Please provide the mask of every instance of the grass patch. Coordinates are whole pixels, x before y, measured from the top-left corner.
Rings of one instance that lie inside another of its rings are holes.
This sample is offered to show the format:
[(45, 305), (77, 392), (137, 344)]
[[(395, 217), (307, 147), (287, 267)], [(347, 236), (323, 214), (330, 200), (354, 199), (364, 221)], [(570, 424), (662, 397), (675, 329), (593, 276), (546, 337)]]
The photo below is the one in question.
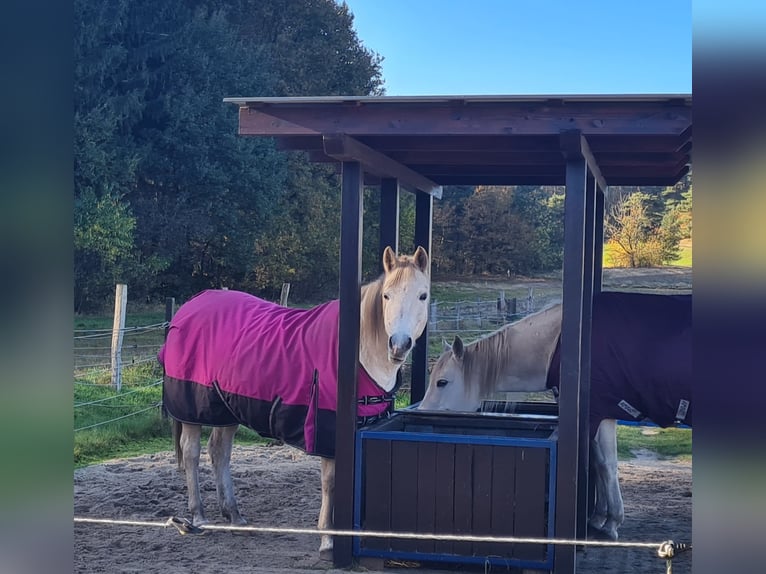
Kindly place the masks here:
[(672, 262), (671, 264), (677, 266), (688, 267), (692, 267), (692, 244), (691, 240), (682, 240), (680, 244), (680, 251), (679, 258)]
[[(158, 405), (161, 400), (161, 369), (158, 363), (154, 362), (126, 368), (123, 373), (122, 390), (118, 392), (110, 386), (109, 374), (100, 371), (79, 373), (74, 386), (74, 429), (83, 429), (75, 432), (73, 460), (75, 468), (102, 462), (110, 459), (140, 455), (172, 449), (171, 422), (162, 417)], [(269, 442), (245, 427), (240, 427), (235, 439), (235, 444), (255, 444)], [(210, 432), (208, 428), (203, 434), (203, 440), (207, 440)], [(92, 425), (99, 425), (92, 428), (84, 429)]]
[(691, 460), (692, 454), (692, 429), (672, 428), (642, 427), (618, 425), (617, 430), (618, 458), (623, 461), (634, 457), (633, 452), (642, 449), (649, 450), (656, 453), (659, 458), (680, 458), (686, 460)]

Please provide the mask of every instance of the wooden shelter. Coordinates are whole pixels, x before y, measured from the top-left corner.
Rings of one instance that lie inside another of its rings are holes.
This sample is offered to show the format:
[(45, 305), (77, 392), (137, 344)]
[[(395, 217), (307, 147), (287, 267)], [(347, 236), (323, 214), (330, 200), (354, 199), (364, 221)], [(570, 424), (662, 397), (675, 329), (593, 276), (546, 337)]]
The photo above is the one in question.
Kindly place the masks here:
[[(349, 530), (353, 524), (355, 416), (361, 274), (362, 185), (381, 185), (381, 246), (397, 244), (399, 186), (416, 193), (415, 242), (431, 252), (432, 203), (448, 185), (565, 185), (565, 235), (559, 431), (555, 533), (558, 538), (584, 537), (586, 522), (591, 305), (593, 293), (601, 289), (604, 193), (608, 185), (674, 185), (691, 169), (691, 95), (622, 95), (618, 96), (488, 96), (225, 98), (239, 107), (239, 135), (274, 137), (282, 150), (305, 150), (312, 161), (338, 163), (342, 171), (342, 200), (340, 274), (340, 332), (336, 462), (335, 527)], [(413, 350), (412, 402), (422, 399), (427, 379), (427, 331)], [(575, 572), (575, 547), (558, 545), (555, 552), (555, 572)], [(352, 563), (351, 539), (335, 540), (335, 562), (340, 567)]]

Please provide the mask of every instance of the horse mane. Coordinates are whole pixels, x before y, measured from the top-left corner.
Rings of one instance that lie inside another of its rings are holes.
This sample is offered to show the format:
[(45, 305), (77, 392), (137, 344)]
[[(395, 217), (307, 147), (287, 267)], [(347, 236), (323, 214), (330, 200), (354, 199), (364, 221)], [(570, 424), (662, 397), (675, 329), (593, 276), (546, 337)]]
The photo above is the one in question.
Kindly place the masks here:
[(383, 280), (384, 276), (382, 275), (372, 282), (362, 286), (361, 293), (360, 322), (360, 339), (369, 340), (373, 346), (378, 346), (381, 336), (385, 334), (383, 319), (382, 296)]
[(512, 323), (505, 325), (493, 332), (465, 346), (463, 359), (464, 379), (467, 383), (476, 379), (479, 383), (480, 396), (487, 396), (495, 390), (495, 386), (503, 373), (507, 371), (512, 361), (512, 347), (510, 340), (512, 334), (516, 327), (522, 323), (544, 316), (553, 310), (559, 308), (561, 303), (554, 303), (533, 314)]

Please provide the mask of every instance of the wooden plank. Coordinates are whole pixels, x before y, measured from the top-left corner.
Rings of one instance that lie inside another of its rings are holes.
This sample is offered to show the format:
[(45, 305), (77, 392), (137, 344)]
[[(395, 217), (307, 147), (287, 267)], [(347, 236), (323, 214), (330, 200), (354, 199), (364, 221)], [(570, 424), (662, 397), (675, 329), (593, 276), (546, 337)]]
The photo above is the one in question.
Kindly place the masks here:
[(691, 105), (683, 102), (569, 102), (563, 106), (552, 106), (545, 102), (484, 102), (458, 108), (447, 103), (343, 106), (311, 105), (300, 106), (272, 104), (240, 108), (239, 134), (244, 135), (306, 135), (343, 133), (350, 135), (502, 135), (558, 135), (563, 131), (575, 129), (585, 134), (626, 135), (678, 135), (691, 124)]
[[(454, 506), (454, 512), (455, 534), (472, 534), (473, 517), (474, 489), (472, 468), (474, 445), (466, 444), (455, 444), (455, 466), (454, 475), (455, 479)], [(454, 553), (463, 556), (472, 556), (472, 542), (454, 542)]]
[[(455, 462), (455, 445), (448, 443), (437, 443), (436, 450), (436, 479), (433, 486), (436, 503), (435, 516), (435, 532), (450, 534), (455, 534), (454, 522)], [(445, 554), (453, 554), (453, 541), (438, 541), (434, 544), (436, 553)]]
[[(418, 443), (408, 441), (392, 441), (391, 452), (391, 467), (394, 474), (392, 485), (391, 526), (391, 531), (411, 532), (416, 528), (418, 496), (417, 484), (418, 462)], [(391, 539), (391, 548), (404, 552), (411, 552), (417, 549), (417, 540), (407, 540)]]
[[(492, 486), (493, 464), (493, 447), (489, 445), (477, 445), (473, 446), (473, 462), (472, 469), (473, 499), (472, 534), (477, 535), (493, 535), (491, 524), (492, 514)], [(473, 543), (473, 554), (477, 556), (487, 556), (492, 554), (492, 544), (486, 543)]]
[[(525, 447), (516, 449), (516, 499), (514, 521), (514, 527), (515, 535), (521, 537), (545, 537), (547, 533), (546, 493), (548, 481), (547, 476), (547, 463), (549, 451), (543, 448), (529, 448)], [(546, 544), (526, 544), (520, 543), (515, 545), (514, 558), (529, 560), (545, 560)]]
[[(336, 424), (336, 453), (334, 524), (337, 529), (351, 529), (353, 525), (355, 441), (356, 436), (357, 396), (357, 386), (361, 292), (362, 229), (362, 170), (360, 164), (353, 162), (343, 163), (341, 202), (341, 240), (339, 294), (339, 333), (338, 382)], [(334, 562), (337, 567), (351, 566), (352, 561), (352, 539), (348, 537), (336, 537), (334, 541)]]
[[(493, 454), (492, 483), (492, 504), (491, 527), (493, 536), (514, 536), (514, 523), (516, 490), (516, 453), (517, 447), (507, 447), (495, 446)], [(514, 550), (513, 542), (506, 544), (496, 544), (491, 546), (490, 552), (496, 555), (507, 557), (512, 557)]]
[[(363, 519), (361, 525), (363, 530), (371, 530), (388, 531), (391, 527), (392, 491), (392, 479), (391, 440), (368, 440), (363, 444), (364, 454), (364, 493), (362, 513)], [(378, 538), (367, 538), (362, 540), (362, 547), (371, 549), (388, 550), (392, 539)]]
[(363, 165), (365, 170), (380, 176), (398, 179), (401, 185), (415, 189), (441, 198), (442, 194), (441, 186), (406, 166), (375, 150), (355, 139), (344, 134), (324, 134), (323, 139), (324, 151), (326, 155), (334, 157), (340, 161), (358, 161)]
[[(494, 153), (512, 152), (519, 153), (551, 153), (560, 154), (559, 133), (550, 135), (473, 135), (469, 137), (458, 135), (430, 136), (426, 135), (412, 136), (388, 136), (361, 135), (358, 139), (373, 148), (387, 154), (407, 152), (419, 152), (432, 151), (438, 153), (481, 153), (487, 151)], [(679, 148), (677, 135), (673, 134), (661, 136), (630, 136), (590, 134), (588, 140), (593, 152), (597, 154), (619, 154), (632, 155), (646, 153), (688, 153), (683, 146)], [(299, 142), (305, 146), (309, 138), (304, 136), (302, 143), (298, 138), (284, 137), (277, 141), (287, 140), (296, 145), (288, 149), (312, 149), (308, 147), (298, 147)]]
[[(417, 532), (426, 533), (432, 533), (436, 531), (435, 522), (436, 507), (438, 503), (434, 486), (437, 480), (437, 443), (431, 442), (418, 442), (418, 449), (417, 498)], [(422, 540), (417, 542), (416, 548), (418, 552), (431, 553), (435, 551), (434, 540)]]

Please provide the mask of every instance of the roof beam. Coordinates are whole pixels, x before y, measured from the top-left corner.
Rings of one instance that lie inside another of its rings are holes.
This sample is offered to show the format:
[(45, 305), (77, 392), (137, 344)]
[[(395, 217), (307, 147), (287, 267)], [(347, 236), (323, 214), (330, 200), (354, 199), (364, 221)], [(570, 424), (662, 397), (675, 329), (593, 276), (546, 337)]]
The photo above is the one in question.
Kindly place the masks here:
[(337, 106), (332, 109), (297, 103), (289, 104), (267, 103), (244, 105), (240, 108), (240, 135), (314, 135), (324, 133), (343, 133), (352, 136), (414, 135), (423, 136), (471, 135), (476, 136), (488, 135), (505, 136), (525, 135), (536, 136), (558, 136), (562, 131), (576, 129), (587, 135), (657, 135), (678, 136), (691, 122), (691, 106), (681, 102), (624, 102), (620, 103), (571, 101), (561, 105), (553, 106), (546, 102), (518, 102), (510, 107), (501, 103), (481, 102), (457, 108), (453, 105), (435, 103), (428, 105), (402, 103), (398, 106), (391, 103), (375, 105), (362, 102), (353, 106)]
[(562, 152), (567, 160), (573, 160), (581, 157), (585, 160), (591, 173), (596, 181), (599, 188), (604, 192), (607, 188), (607, 184), (601, 172), (599, 165), (596, 161), (585, 137), (579, 130), (568, 130), (561, 133), (560, 138)]
[(402, 186), (427, 193), (440, 199), (442, 195), (442, 187), (419, 173), (356, 140), (344, 134), (324, 134), (323, 139), (324, 154), (340, 161), (358, 161), (365, 170), (382, 177), (397, 178)]

